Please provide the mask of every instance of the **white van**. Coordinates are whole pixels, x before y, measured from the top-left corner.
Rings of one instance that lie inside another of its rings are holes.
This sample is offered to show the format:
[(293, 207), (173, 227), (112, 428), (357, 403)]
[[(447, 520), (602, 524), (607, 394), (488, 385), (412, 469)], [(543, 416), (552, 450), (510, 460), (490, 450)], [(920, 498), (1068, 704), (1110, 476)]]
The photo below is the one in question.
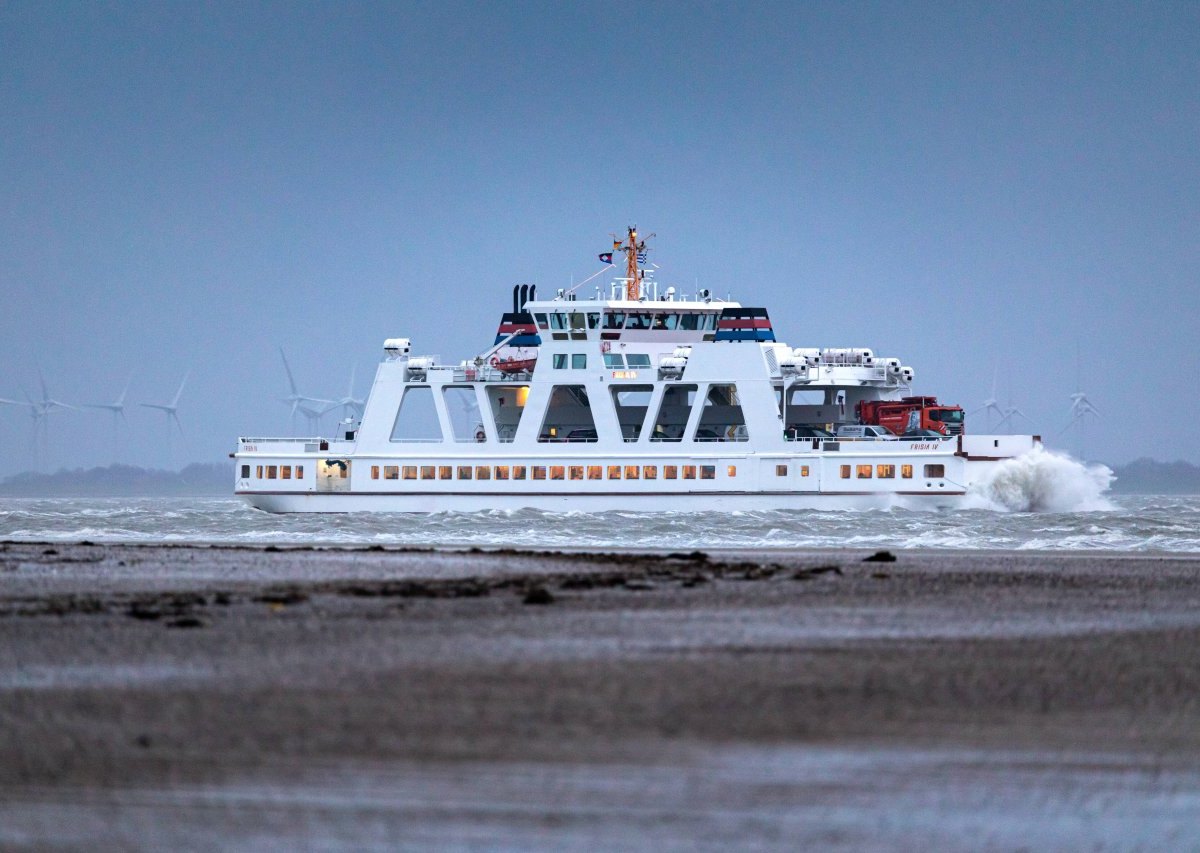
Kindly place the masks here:
[(837, 428), (836, 435), (839, 439), (856, 440), (898, 440), (897, 436), (885, 427), (877, 425), (842, 425)]

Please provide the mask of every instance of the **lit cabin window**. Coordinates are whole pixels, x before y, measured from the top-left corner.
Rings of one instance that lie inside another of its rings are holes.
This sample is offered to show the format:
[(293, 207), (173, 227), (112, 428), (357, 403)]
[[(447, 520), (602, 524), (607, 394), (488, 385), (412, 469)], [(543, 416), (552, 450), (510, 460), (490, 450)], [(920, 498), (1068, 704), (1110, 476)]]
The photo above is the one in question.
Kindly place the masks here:
[(676, 465), (663, 465), (663, 478), (671, 480), (677, 479), (678, 469)]
[(550, 466), (550, 480), (563, 480), (565, 476), (565, 470), (564, 466)]
[(532, 480), (545, 480), (547, 476), (547, 470), (545, 466), (532, 466)]
[(786, 477), (788, 474), (788, 466), (785, 464), (777, 464), (775, 468), (776, 472), (776, 476), (781, 477)]
[(945, 475), (945, 466), (942, 464), (926, 464), (924, 467), (924, 476), (927, 478), (943, 478)]
[(895, 465), (887, 464), (880, 464), (876, 466), (876, 476), (879, 478), (895, 478), (896, 473), (896, 469)]
[(491, 470), (490, 466), (476, 466), (475, 471), (475, 480), (491, 480)]
[(809, 466), (805, 465), (806, 466), (801, 466), (800, 473), (801, 477), (807, 477), (810, 475), (810, 471)]
[(568, 475), (570, 480), (584, 480), (584, 466), (569, 466)]
[(496, 466), (495, 471), (495, 480), (508, 480), (510, 477), (510, 470), (509, 466)]
[(403, 480), (413, 480), (417, 479), (417, 466), (403, 466)]
[(374, 464), (371, 468), (371, 479), (378, 480), (380, 476), (380, 466)]
[(260, 465), (256, 465), (256, 479), (263, 479), (264, 473), (264, 466)]
[(567, 369), (567, 354), (554, 354), (552, 360), (552, 369)]
[(526, 466), (521, 465), (512, 466), (512, 480), (526, 480)]
[(618, 465), (609, 465), (607, 471), (607, 477), (611, 480), (621, 480), (621, 467)]
[(587, 365), (587, 358), (586, 354), (580, 353), (571, 354), (571, 363), (572, 369), (586, 369)]
[(622, 312), (606, 312), (603, 316), (603, 328), (609, 330), (619, 330), (623, 328), (625, 321), (625, 314)]
[(693, 465), (682, 466), (682, 478), (686, 480), (692, 480), (696, 479), (697, 473), (697, 468)]
[(849, 479), (851, 476), (851, 465), (840, 465), (840, 477), (843, 479)]
[(241, 466), (240, 474), (241, 479), (248, 479), (250, 476), (250, 465), (246, 464)]
[(399, 479), (399, 466), (384, 466), (384, 479), (391, 480), (395, 480)]
[(473, 470), (471, 466), (457, 466), (457, 480), (471, 480)]
[(562, 313), (553, 313), (549, 315), (551, 329), (556, 330), (566, 330), (567, 326), (566, 319), (566, 315)]
[(543, 313), (534, 314), (536, 322), (540, 329), (544, 330), (548, 330), (548, 322), (547, 315)]
[(629, 480), (634, 480), (639, 479), (639, 467), (635, 465), (629, 465), (624, 467), (624, 479)]
[(652, 315), (649, 313), (629, 313), (625, 326), (625, 330), (649, 330), (652, 326)]
[(436, 470), (435, 466), (421, 466), (420, 471), (420, 479), (425, 480), (432, 480), (436, 478)]
[(913, 466), (910, 464), (906, 464), (901, 466), (901, 477), (905, 479), (911, 479), (913, 476)]
[(438, 471), (438, 478), (442, 480), (450, 480), (453, 476), (453, 470), (452, 466), (439, 466)]
[(299, 479), (303, 479), (304, 469), (302, 465), (297, 465), (295, 468), (295, 478), (299, 480)]
[(592, 480), (599, 480), (603, 479), (603, 466), (594, 465), (592, 466), (588, 466), (587, 473), (587, 479)]
[(860, 479), (868, 479), (872, 478), (872, 466), (868, 464), (856, 466), (856, 477)]
[(657, 471), (657, 466), (651, 465), (647, 465), (642, 468), (643, 479), (652, 480), (657, 479), (658, 469)]
[(267, 479), (277, 479), (277, 466), (267, 466)]
[(292, 466), (289, 465), (285, 465), (280, 468), (280, 479), (290, 480), (292, 475)]
[(715, 479), (715, 466), (709, 465), (700, 466), (700, 479), (705, 480), (711, 480)]
[(727, 476), (732, 478), (737, 476), (737, 469), (735, 465), (728, 465), (727, 468)]

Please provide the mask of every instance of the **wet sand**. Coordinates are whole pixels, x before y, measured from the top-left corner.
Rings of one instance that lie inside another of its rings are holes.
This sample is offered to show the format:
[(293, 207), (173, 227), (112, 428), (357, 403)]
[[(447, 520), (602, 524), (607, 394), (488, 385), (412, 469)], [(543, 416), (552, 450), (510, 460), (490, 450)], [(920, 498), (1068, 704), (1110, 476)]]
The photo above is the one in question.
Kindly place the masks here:
[(10, 544), (0, 545), (0, 848), (277, 847), (600, 848), (1103, 849), (1200, 847), (1200, 558), (1091, 554), (898, 552), (896, 562), (865, 562), (861, 551), (576, 555)]

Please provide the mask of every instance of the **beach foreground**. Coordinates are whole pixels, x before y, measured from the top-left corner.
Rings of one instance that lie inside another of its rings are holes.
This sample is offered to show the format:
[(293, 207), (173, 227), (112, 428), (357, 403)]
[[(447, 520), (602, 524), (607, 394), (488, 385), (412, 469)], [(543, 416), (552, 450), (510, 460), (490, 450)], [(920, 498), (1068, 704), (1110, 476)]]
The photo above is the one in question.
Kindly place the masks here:
[(840, 846), (853, 849), (1198, 847), (1200, 837), (1200, 558), (1089, 554), (899, 552), (896, 562), (863, 562), (869, 552), (748, 552), (697, 554), (556, 554), (17, 544), (0, 545), (0, 847), (542, 847), (555, 849)]

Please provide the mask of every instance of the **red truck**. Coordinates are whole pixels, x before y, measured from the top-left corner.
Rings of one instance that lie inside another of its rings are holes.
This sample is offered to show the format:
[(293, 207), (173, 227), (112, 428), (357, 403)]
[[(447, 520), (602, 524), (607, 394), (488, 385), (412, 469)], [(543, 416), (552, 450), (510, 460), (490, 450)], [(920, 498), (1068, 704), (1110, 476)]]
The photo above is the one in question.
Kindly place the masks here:
[(855, 413), (861, 424), (885, 426), (899, 436), (915, 428), (932, 430), (945, 435), (963, 434), (964, 428), (964, 413), (961, 407), (938, 404), (937, 397), (904, 397), (897, 401), (860, 401), (855, 408)]

